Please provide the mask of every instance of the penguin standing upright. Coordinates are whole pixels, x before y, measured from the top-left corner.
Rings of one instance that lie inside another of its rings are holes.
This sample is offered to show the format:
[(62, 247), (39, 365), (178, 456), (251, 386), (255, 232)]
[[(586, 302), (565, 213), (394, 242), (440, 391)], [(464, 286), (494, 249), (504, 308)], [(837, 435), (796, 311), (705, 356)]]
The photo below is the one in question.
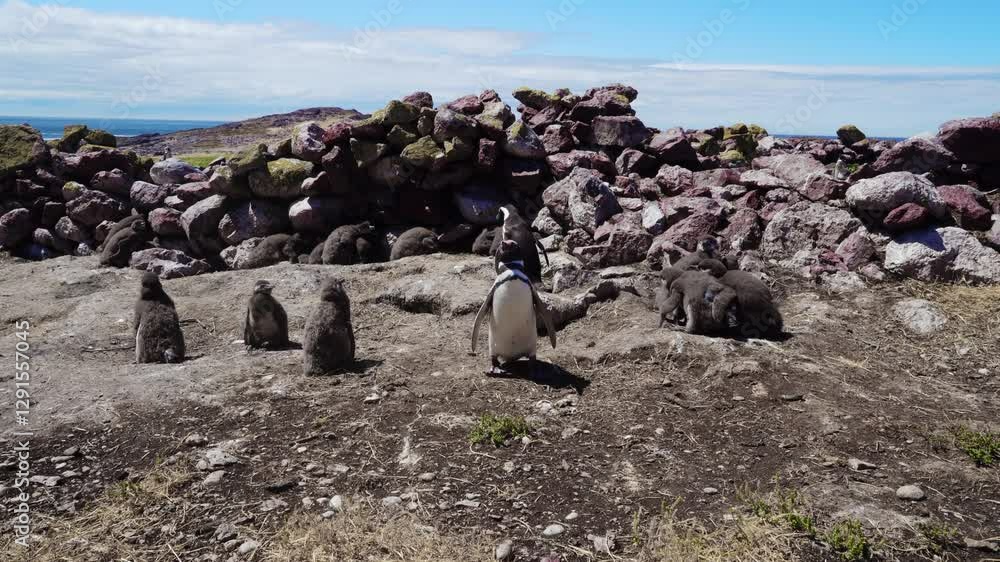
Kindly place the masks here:
[[(534, 237), (528, 224), (519, 214), (515, 206), (509, 204), (501, 207), (496, 219), (502, 222), (501, 231), (501, 240), (512, 240), (518, 244), (520, 258), (524, 264), (524, 272), (533, 282), (540, 282), (542, 277), (542, 267), (536, 247), (545, 255), (546, 262), (548, 265), (548, 257), (544, 249)], [(495, 256), (495, 268), (499, 273), (499, 258)]]
[(552, 347), (556, 347), (556, 332), (547, 309), (530, 279), (526, 273), (521, 249), (515, 240), (504, 240), (498, 249), (496, 257), (499, 271), (492, 287), (476, 317), (472, 335), (472, 351), (476, 350), (480, 326), (486, 316), (490, 315), (489, 342), (492, 369), (487, 374), (503, 374), (502, 363), (509, 363), (525, 357), (533, 361), (536, 357), (538, 336), (536, 318), (540, 318), (548, 333)]

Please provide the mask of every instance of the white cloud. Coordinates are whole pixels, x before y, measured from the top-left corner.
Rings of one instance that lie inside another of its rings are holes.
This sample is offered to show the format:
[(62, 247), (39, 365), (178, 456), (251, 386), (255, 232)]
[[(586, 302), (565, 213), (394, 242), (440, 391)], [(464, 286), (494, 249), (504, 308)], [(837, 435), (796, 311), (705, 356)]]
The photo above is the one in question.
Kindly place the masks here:
[[(337, 105), (371, 111), (389, 99), (419, 89), (429, 90), (439, 102), (492, 87), (505, 96), (521, 84), (550, 89), (569, 87), (576, 91), (616, 81), (632, 84), (641, 92), (636, 104), (640, 117), (651, 126), (704, 127), (736, 121), (758, 122), (774, 132), (831, 133), (843, 122), (854, 122), (871, 134), (902, 135), (933, 129), (949, 118), (1000, 111), (992, 94), (1000, 85), (1000, 68), (937, 68), (686, 64), (681, 66), (655, 61), (538, 56), (524, 52), (539, 38), (533, 35), (489, 29), (409, 29), (393, 27), (392, 18), (355, 30), (321, 28), (305, 22), (251, 24), (96, 12), (69, 6), (71, 0), (36, 7), (19, 0), (0, 4), (0, 114), (31, 114), (121, 117), (237, 118), (316, 105)], [(821, 104), (809, 104), (819, 90), (825, 98)]]

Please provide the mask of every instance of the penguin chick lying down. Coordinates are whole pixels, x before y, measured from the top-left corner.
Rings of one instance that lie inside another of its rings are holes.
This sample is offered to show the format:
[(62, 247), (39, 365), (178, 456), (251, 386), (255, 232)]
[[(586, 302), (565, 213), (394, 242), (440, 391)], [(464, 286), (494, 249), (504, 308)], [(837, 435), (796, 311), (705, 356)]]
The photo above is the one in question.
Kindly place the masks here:
[(735, 291), (704, 271), (682, 271), (668, 267), (660, 274), (664, 280), (656, 294), (656, 304), (660, 314), (660, 328), (668, 321), (678, 321), (683, 317), (685, 321), (685, 331), (692, 334), (707, 334), (724, 330), (731, 307), (735, 305), (736, 295)]
[(521, 250), (514, 240), (505, 240), (500, 244), (497, 255), (498, 273), (492, 287), (475, 319), (472, 334), (472, 349), (475, 353), (481, 323), (489, 316), (489, 343), (492, 368), (488, 374), (502, 374), (501, 361), (508, 363), (523, 358), (536, 359), (538, 335), (536, 317), (540, 318), (547, 331), (552, 347), (556, 348), (556, 332), (549, 313), (524, 269)]

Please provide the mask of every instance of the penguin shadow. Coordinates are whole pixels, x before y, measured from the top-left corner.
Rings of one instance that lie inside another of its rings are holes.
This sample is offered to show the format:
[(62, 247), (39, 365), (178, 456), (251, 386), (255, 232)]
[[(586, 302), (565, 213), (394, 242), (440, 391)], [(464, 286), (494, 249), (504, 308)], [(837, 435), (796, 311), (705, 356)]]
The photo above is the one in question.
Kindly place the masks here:
[(587, 387), (591, 384), (589, 380), (574, 374), (559, 366), (545, 361), (537, 360), (520, 360), (507, 363), (502, 365), (502, 372), (491, 372), (487, 374), (492, 378), (516, 379), (529, 381), (539, 385), (559, 389), (573, 388), (577, 394), (582, 395)]
[(370, 369), (381, 366), (384, 362), (382, 359), (359, 359), (353, 361), (346, 366), (320, 374), (308, 375), (313, 378), (322, 378), (337, 377), (341, 375), (365, 375)]
[(286, 344), (282, 345), (268, 345), (264, 347), (254, 347), (244, 346), (248, 355), (261, 354), (271, 352), (290, 351), (301, 350), (303, 347), (301, 343), (292, 341), (290, 341)]

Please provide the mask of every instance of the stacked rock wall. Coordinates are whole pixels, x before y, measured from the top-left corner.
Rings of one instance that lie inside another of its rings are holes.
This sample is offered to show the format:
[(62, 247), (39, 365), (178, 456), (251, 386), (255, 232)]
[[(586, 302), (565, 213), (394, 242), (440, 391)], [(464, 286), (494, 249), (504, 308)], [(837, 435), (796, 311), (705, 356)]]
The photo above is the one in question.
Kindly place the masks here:
[[(368, 259), (388, 259), (393, 242), (404, 230), (419, 226), (433, 229), (443, 250), (471, 252), (475, 238), (494, 226), (498, 207), (510, 203), (520, 208), (549, 247), (562, 247), (590, 268), (645, 262), (654, 268), (692, 249), (701, 236), (719, 236), (727, 250), (820, 276), (852, 271), (877, 280), (890, 273), (928, 279), (1000, 283), (1000, 239), (995, 188), (1000, 186), (1000, 118), (965, 119), (944, 124), (938, 136), (891, 143), (869, 139), (855, 126), (841, 127), (835, 140), (775, 138), (757, 125), (740, 124), (703, 130), (655, 129), (643, 124), (631, 106), (639, 94), (629, 86), (611, 85), (579, 94), (522, 89), (515, 91), (520, 117), (492, 90), (435, 106), (430, 95), (421, 91), (391, 102), (367, 118), (322, 127), (315, 123), (299, 124), (290, 139), (273, 147), (256, 146), (200, 170), (175, 158), (156, 162), (114, 148), (114, 136), (80, 127), (68, 128), (62, 140), (46, 144), (28, 127), (0, 127), (0, 246), (34, 260), (64, 254), (86, 255), (97, 249), (115, 222), (135, 213), (145, 217), (152, 230), (148, 247), (133, 254), (132, 265), (173, 277), (229, 267), (257, 267), (282, 259), (303, 259), (337, 227), (368, 220), (378, 234)], [(264, 259), (246, 259), (260, 244), (279, 244), (292, 235), (298, 250)]]

